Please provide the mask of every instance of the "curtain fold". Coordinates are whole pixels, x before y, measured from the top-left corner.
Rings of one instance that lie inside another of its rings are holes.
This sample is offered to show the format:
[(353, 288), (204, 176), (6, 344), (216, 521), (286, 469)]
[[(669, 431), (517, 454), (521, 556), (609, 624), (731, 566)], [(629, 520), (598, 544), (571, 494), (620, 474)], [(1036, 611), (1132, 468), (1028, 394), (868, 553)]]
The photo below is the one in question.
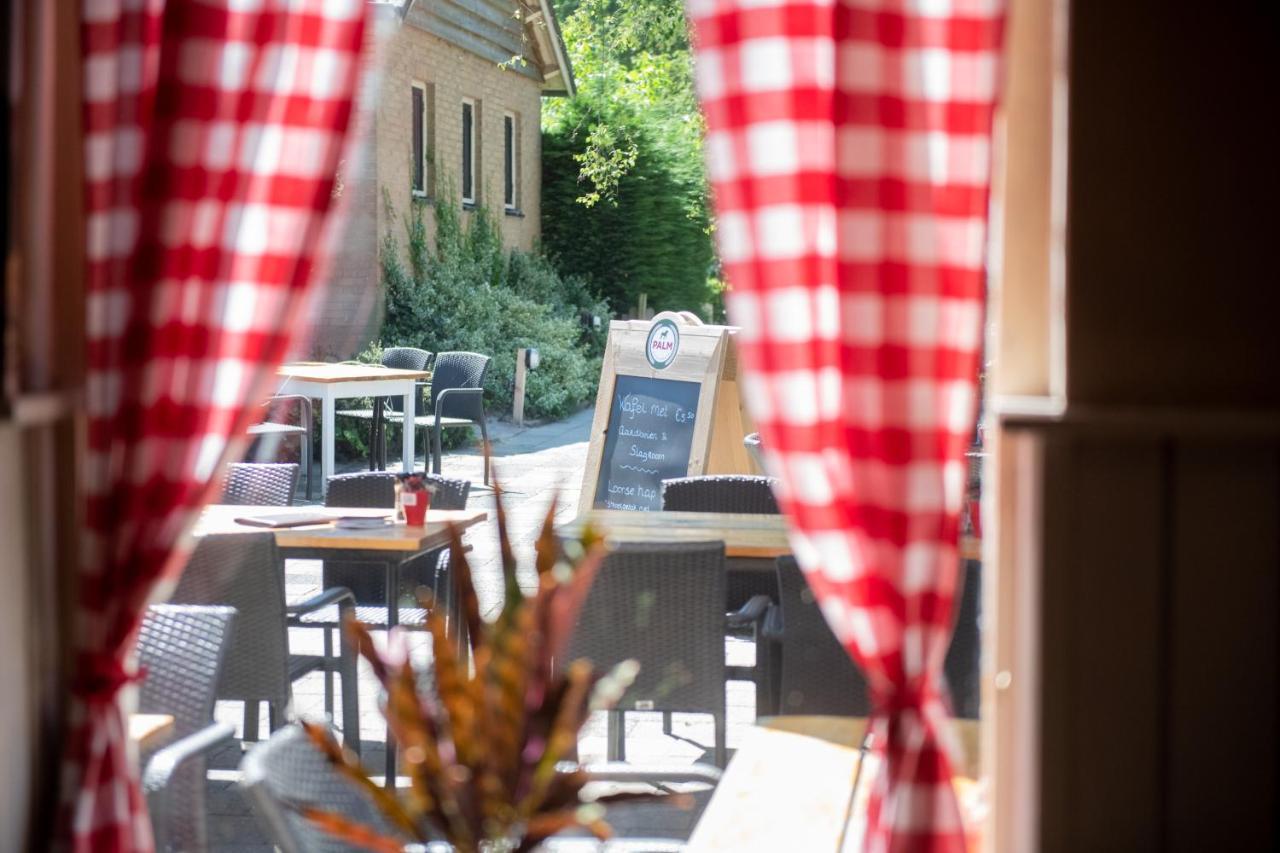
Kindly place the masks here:
[(365, 0), (81, 0), (87, 273), (86, 451), (82, 470), (86, 520), (74, 617), (77, 651), (61, 783), (60, 847), (86, 851), (148, 850), (153, 843), (118, 700), (120, 687), (139, 676), (124, 667), (147, 602), (158, 580), (182, 566), (181, 537), (209, 490), (212, 476), (274, 382), (273, 371), (294, 342), (332, 201), (335, 176), (354, 113), (364, 27)]
[(730, 289), (726, 301), (739, 335), (744, 391), (762, 435), (767, 465), (779, 479), (779, 499), (792, 524), (792, 545), (830, 625), (869, 678), (882, 773), (873, 782), (865, 838), (856, 840), (865, 851), (964, 850), (964, 833), (950, 779), (948, 716), (941, 678), (958, 575), (958, 520), (966, 482), (965, 451), (973, 434), (984, 300), (984, 263), (992, 113), (998, 91), (1003, 0), (686, 0), (694, 38), (696, 79), (707, 122), (706, 158), (716, 202), (718, 247)]

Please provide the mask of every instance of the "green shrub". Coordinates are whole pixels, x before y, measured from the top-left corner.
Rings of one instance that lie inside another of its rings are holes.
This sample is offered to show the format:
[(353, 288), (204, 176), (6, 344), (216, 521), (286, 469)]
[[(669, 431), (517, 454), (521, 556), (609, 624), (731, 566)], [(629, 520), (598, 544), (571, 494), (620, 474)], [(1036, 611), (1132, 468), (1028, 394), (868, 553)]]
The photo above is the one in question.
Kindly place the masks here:
[[(602, 333), (581, 322), (584, 315), (607, 314), (605, 305), (581, 279), (563, 279), (546, 259), (537, 254), (505, 251), (493, 216), (483, 208), (477, 209), (464, 229), (458, 207), (444, 191), (435, 208), (436, 231), (434, 248), (430, 244), (421, 210), (417, 205), (404, 217), (405, 251), (392, 230), (383, 236), (381, 262), (386, 298), (382, 345), (416, 346), (436, 352), (463, 350), (484, 353), (493, 358), (486, 382), (486, 409), (495, 416), (510, 411), (513, 390), (515, 353), (518, 347), (536, 347), (541, 353), (541, 366), (528, 377), (525, 412), (527, 418), (560, 418), (594, 398), (603, 347)], [(388, 204), (388, 220), (394, 223), (397, 217)]]

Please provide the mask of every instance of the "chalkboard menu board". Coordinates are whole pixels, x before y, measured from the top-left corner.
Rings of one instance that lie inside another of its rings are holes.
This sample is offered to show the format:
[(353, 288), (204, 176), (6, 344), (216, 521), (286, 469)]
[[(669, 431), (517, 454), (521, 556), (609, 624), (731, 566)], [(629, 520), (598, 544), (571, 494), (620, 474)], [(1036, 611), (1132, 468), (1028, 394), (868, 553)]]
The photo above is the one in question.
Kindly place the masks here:
[(687, 476), (700, 390), (700, 383), (623, 375), (618, 375), (616, 379), (594, 503), (594, 508), (645, 511), (661, 511), (661, 484), (663, 479)]

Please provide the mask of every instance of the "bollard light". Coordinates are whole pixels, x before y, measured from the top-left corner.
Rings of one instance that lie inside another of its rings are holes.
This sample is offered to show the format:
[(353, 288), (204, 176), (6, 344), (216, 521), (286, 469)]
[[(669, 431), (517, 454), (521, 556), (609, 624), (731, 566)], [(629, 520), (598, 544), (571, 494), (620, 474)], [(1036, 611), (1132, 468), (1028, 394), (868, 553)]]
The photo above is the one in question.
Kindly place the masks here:
[(540, 352), (535, 348), (529, 348), (525, 350), (525, 365), (527, 369), (532, 370), (537, 369), (540, 363)]

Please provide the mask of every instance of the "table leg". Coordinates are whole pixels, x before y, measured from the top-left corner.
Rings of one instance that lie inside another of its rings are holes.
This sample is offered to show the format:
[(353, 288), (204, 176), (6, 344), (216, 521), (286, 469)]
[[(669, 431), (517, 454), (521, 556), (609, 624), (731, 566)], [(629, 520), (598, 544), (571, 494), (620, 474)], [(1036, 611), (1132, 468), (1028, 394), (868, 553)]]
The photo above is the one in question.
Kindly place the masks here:
[(335, 400), (332, 385), (326, 385), (322, 402), (322, 430), (323, 434), (322, 449), (322, 496), (327, 492), (327, 484), (334, 471), (335, 430)]
[[(398, 624), (398, 594), (401, 562), (397, 560), (388, 560), (385, 564), (385, 591), (388, 632)], [(396, 784), (397, 752), (396, 742), (388, 724), (386, 731), (385, 777), (384, 786), (393, 790)]]
[(416, 433), (415, 418), (416, 414), (415, 399), (417, 395), (415, 383), (410, 382), (408, 392), (403, 395), (403, 409), (404, 417), (402, 434), (402, 473), (411, 474), (415, 468), (414, 440)]

